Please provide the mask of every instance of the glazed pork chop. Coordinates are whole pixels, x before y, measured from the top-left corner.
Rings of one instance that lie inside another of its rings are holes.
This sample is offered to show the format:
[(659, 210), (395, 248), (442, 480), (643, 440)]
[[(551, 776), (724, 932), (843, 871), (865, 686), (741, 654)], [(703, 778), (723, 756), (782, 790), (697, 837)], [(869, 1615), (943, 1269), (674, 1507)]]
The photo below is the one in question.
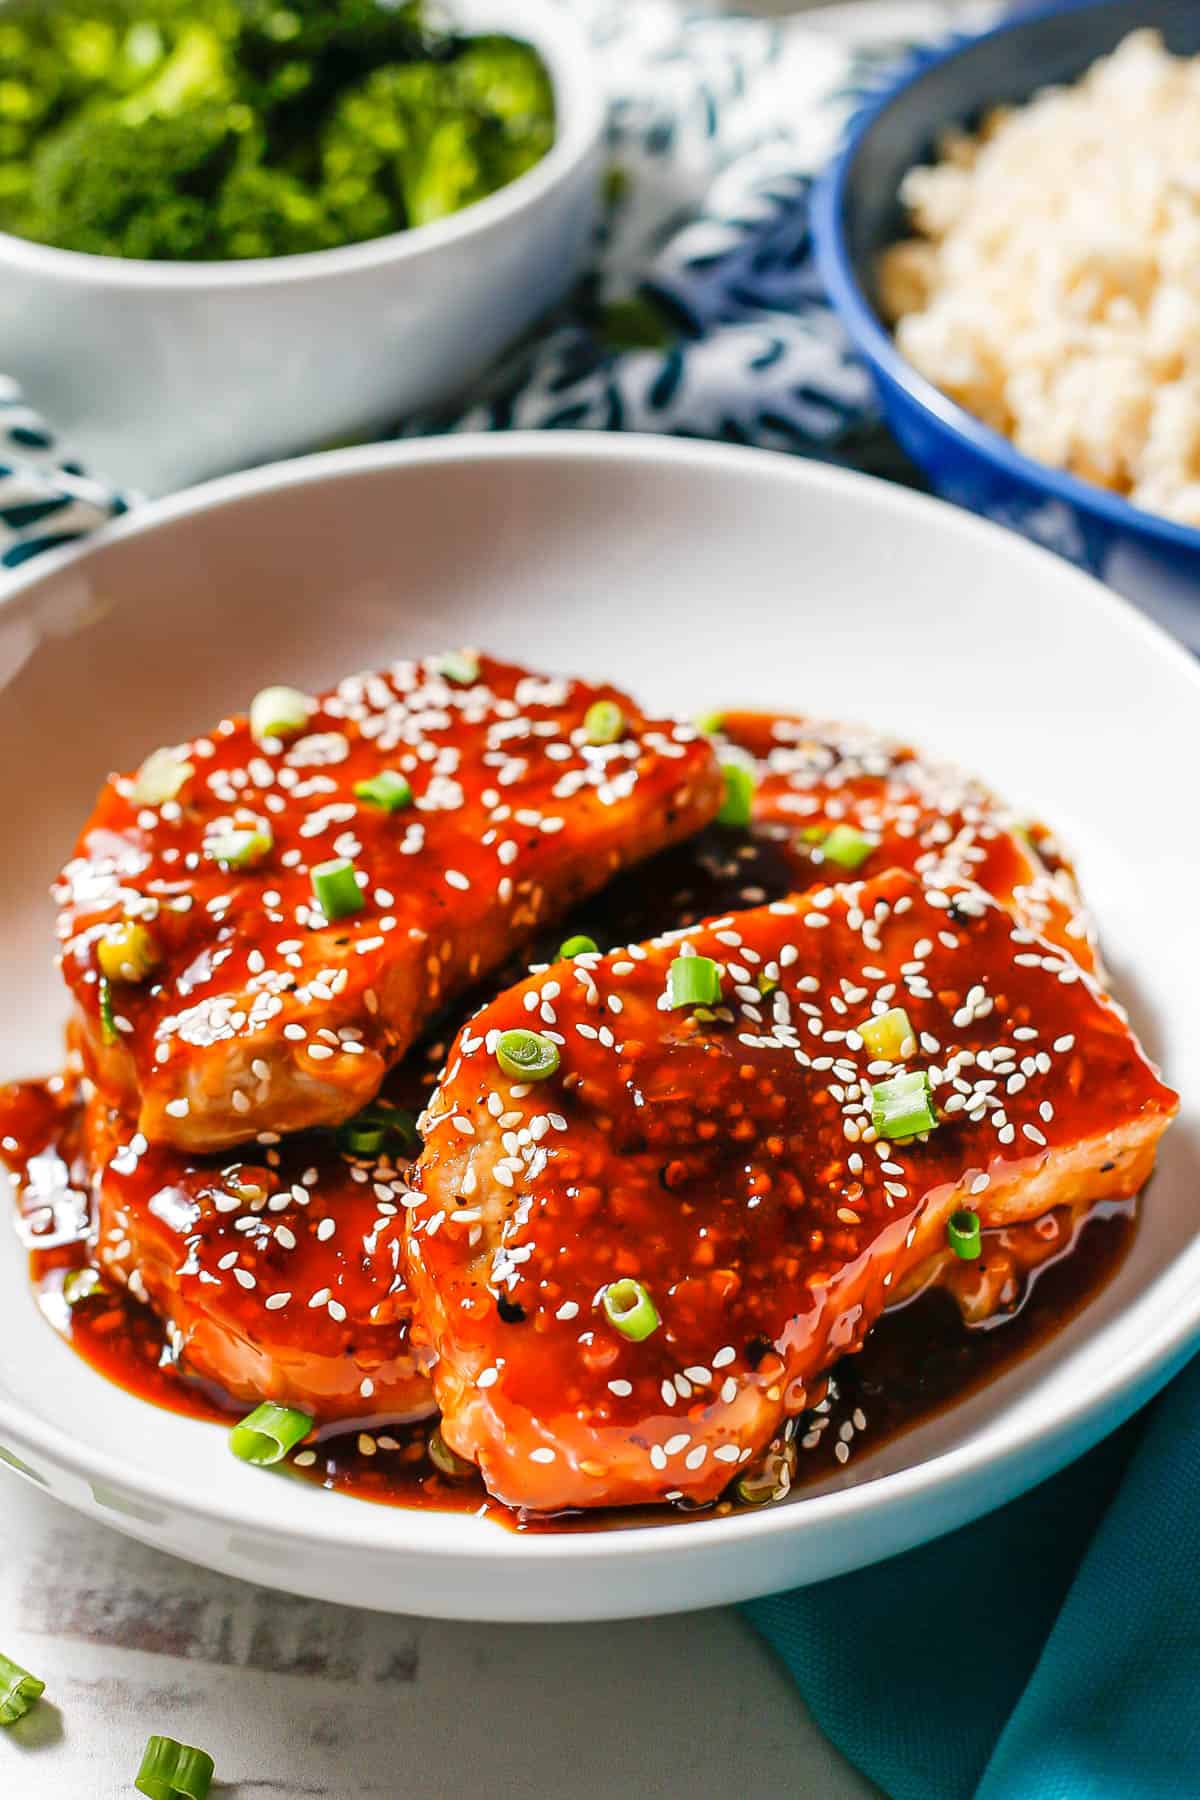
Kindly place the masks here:
[(892, 867), (914, 870), (930, 883), (976, 883), (1007, 907), (1021, 924), (1063, 947), (1085, 970), (1097, 969), (1096, 935), (1071, 869), (1046, 827), (1022, 820), (977, 779), (867, 727), (831, 723), (799, 715), (733, 711), (722, 714), (715, 737), (722, 757), (748, 769), (755, 783), (749, 806), (753, 828), (774, 839), (789, 865), (793, 890), (855, 874), (871, 878)]
[(433, 1411), (427, 1354), (410, 1341), (411, 1306), (400, 1257), (407, 1162), (386, 1124), (358, 1126), (351, 1140), (367, 1149), (339, 1148), (330, 1134), (304, 1134), (246, 1157), (198, 1158), (168, 1147), (155, 1147), (102, 1102), (93, 1098), (83, 1113), (81, 1151), (92, 1197), (95, 1262), (108, 1278), (155, 1308), (166, 1323), (168, 1347), (183, 1372), (215, 1386), (224, 1396), (252, 1405), (263, 1399), (306, 1412), (320, 1422), (413, 1419)]
[(1020, 925), (978, 888), (927, 888), (911, 873), (891, 871), (875, 881), (820, 889), (615, 952), (555, 963), (486, 1005), (460, 1033), (426, 1118), (405, 1249), (421, 1332), (430, 1334), (444, 1438), (506, 1503), (538, 1510), (713, 1498), (817, 1392), (824, 1370), (861, 1343), (899, 1285), (946, 1246), (951, 1216), (969, 1209), (985, 1230), (1139, 1190), (1178, 1101), (1149, 1065), (1120, 1014), (1064, 953)]
[(75, 998), (86, 1067), (108, 1101), (136, 1118), (145, 1138), (199, 1151), (347, 1118), (361, 1107), (432, 1016), (553, 917), (623, 868), (699, 829), (718, 810), (721, 782), (711, 746), (689, 726), (647, 717), (618, 690), (548, 676), (464, 653), (350, 677), (320, 698), (267, 689), (247, 716), (227, 719), (209, 736), (154, 754), (138, 772), (109, 780), (57, 887), (63, 972)]

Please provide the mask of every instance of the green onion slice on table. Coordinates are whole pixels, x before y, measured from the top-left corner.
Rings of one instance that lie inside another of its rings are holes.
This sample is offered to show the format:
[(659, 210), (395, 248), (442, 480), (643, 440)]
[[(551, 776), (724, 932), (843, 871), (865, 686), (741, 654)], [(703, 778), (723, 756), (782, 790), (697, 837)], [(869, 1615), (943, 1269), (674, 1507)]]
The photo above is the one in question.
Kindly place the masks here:
[(0, 1654), (0, 1725), (9, 1726), (23, 1718), (45, 1691), (45, 1683), (4, 1655)]
[(184, 1745), (169, 1737), (151, 1736), (147, 1744), (135, 1786), (149, 1800), (207, 1800), (215, 1768), (212, 1757), (205, 1751)]

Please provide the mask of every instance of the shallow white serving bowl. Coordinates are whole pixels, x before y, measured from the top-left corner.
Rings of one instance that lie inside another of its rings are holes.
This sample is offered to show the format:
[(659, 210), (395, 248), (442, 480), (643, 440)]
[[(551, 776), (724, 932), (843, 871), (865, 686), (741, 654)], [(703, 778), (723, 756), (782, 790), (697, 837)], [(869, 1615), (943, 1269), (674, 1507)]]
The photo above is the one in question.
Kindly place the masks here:
[(47, 886), (105, 772), (204, 726), (269, 681), (318, 686), (341, 671), (467, 641), (553, 668), (614, 677), (655, 704), (687, 711), (738, 702), (804, 707), (891, 727), (963, 760), (1058, 826), (1077, 852), (1120, 986), (1147, 1043), (1187, 1099), (1165, 1148), (1132, 1252), (1111, 1286), (1043, 1350), (972, 1399), (867, 1457), (798, 1502), (765, 1513), (603, 1533), (524, 1538), (477, 1519), (377, 1508), (236, 1463), (219, 1428), (167, 1415), (110, 1386), (75, 1357), (36, 1313), (15, 1238), (0, 1228), (0, 1445), (58, 1497), (128, 1533), (202, 1563), (295, 1591), (380, 1608), (484, 1619), (586, 1619), (698, 1607), (822, 1578), (905, 1549), (999, 1504), (1078, 1454), (1161, 1384), (1197, 1339), (1199, 1324), (1200, 965), (1194, 953), (1197, 862), (1192, 781), (1200, 759), (1200, 669), (1122, 603), (1051, 555), (941, 504), (873, 481), (768, 454), (658, 440), (533, 435), (371, 447), (240, 476), (150, 507), (85, 548), (56, 555), (11, 587), (0, 609), (0, 764), (8, 773), (0, 836), (6, 895), (0, 1076), (53, 1067), (65, 1005), (54, 967)]
[(446, 0), (446, 16), (469, 32), (508, 32), (535, 45), (550, 71), (556, 93), (557, 137), (548, 155), (517, 181), (444, 221), (339, 249), (283, 258), (221, 263), (148, 262), (88, 255), (39, 246), (0, 231), (0, 361), (95, 476), (158, 494), (226, 470), (312, 449), (337, 438), (374, 433), (464, 390), (501, 350), (566, 291), (597, 218), (604, 105), (594, 61), (581, 25), (553, 0)]

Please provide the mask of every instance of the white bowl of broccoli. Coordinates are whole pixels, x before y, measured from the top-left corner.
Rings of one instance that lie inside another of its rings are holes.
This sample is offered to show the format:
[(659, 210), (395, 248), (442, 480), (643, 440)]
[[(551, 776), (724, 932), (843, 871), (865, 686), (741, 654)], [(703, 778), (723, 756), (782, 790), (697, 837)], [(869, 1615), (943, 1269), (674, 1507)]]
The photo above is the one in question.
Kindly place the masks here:
[(569, 284), (596, 217), (604, 104), (582, 30), (553, 0), (452, 0), (429, 28), (419, 5), (347, 0), (65, 0), (57, 13), (50, 2), (0, 40), (0, 76), (20, 75), (30, 98), (0, 151), (0, 313), (0, 361), (98, 474), (157, 494), (220, 471), (387, 428), (459, 392)]

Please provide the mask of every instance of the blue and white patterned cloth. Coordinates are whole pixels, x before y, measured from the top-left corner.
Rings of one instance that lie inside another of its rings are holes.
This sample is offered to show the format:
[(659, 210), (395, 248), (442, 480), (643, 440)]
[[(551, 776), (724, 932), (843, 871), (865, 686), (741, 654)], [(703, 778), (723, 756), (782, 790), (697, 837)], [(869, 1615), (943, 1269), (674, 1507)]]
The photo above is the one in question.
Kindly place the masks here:
[[(610, 101), (608, 208), (593, 260), (563, 308), (501, 365), (470, 407), (459, 416), (397, 421), (397, 434), (520, 427), (628, 429), (743, 442), (841, 460), (879, 472), (906, 474), (898, 453), (880, 427), (868, 377), (848, 349), (815, 275), (808, 232), (809, 185), (862, 92), (909, 44), (939, 36), (964, 15), (974, 22), (988, 9), (936, 0), (913, 4), (838, 7), (833, 13), (781, 25), (663, 0), (560, 0), (584, 17), (593, 38)], [(37, 394), (22, 396), (0, 376), (0, 567), (14, 567), (124, 511), (136, 499), (84, 474), (36, 412)]]

